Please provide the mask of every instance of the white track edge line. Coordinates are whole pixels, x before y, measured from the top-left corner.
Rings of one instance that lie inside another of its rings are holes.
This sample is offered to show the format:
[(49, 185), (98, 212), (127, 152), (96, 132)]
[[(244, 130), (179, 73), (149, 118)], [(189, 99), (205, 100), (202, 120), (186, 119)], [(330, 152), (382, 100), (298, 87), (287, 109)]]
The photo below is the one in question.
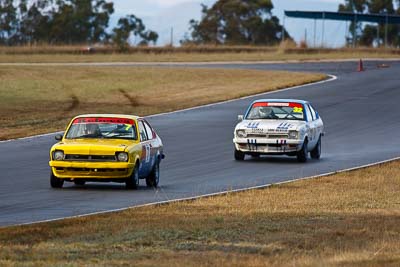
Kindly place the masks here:
[[(333, 81), (338, 79), (338, 76), (328, 74), (326, 75), (331, 78), (320, 81), (304, 84), (273, 91), (265, 92), (233, 99), (223, 101), (209, 104), (206, 104), (194, 107), (179, 110), (168, 112), (151, 115), (145, 116), (147, 118), (152, 118), (167, 115), (184, 112), (192, 110), (219, 105), (228, 103), (233, 102), (238, 100), (242, 100), (262, 95), (266, 95), (274, 93), (282, 92), (299, 88), (309, 86), (321, 84)], [(12, 142), (16, 141), (29, 140), (36, 138), (44, 137), (63, 133), (63, 131), (59, 131), (57, 132), (49, 133), (31, 136), (12, 139), (4, 140), (0, 141), (0, 144)]]
[(96, 212), (72, 216), (60, 217), (60, 218), (31, 222), (12, 225), (5, 226), (1, 226), (0, 229), (22, 226), (33, 225), (43, 223), (54, 222), (63, 220), (68, 219), (72, 219), (90, 216), (99, 215), (118, 212), (145, 207), (161, 205), (174, 203), (179, 202), (189, 201), (216, 196), (220, 196), (229, 194), (234, 193), (238, 193), (246, 191), (261, 189), (265, 189), (275, 185), (281, 185), (295, 182), (305, 180), (310, 180), (330, 176), (336, 174), (362, 169), (383, 164), (400, 160), (400, 157), (397, 157), (373, 163), (366, 164), (355, 167), (348, 168), (307, 177), (298, 178), (281, 182), (273, 183), (250, 187), (224, 191), (196, 196), (175, 199), (148, 203), (144, 204), (138, 205), (122, 208)]

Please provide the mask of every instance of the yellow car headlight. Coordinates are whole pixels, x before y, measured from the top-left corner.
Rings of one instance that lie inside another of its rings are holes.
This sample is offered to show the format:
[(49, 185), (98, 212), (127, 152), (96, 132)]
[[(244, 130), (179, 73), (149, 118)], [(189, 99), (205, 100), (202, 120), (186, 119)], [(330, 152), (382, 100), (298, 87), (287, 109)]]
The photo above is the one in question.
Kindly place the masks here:
[(127, 162), (129, 157), (128, 158), (128, 154), (124, 152), (121, 152), (117, 154), (117, 160), (121, 162)]
[(53, 155), (53, 160), (60, 161), (64, 159), (64, 152), (60, 150), (58, 150), (54, 152)]

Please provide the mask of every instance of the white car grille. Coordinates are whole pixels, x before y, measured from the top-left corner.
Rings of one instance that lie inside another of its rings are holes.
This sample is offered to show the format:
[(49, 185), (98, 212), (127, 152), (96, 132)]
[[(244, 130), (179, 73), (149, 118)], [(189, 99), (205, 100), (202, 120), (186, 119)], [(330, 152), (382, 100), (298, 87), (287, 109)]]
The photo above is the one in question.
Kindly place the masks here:
[(277, 139), (283, 139), (288, 138), (288, 134), (254, 134), (250, 133), (252, 134), (247, 134), (247, 138), (260, 138)]

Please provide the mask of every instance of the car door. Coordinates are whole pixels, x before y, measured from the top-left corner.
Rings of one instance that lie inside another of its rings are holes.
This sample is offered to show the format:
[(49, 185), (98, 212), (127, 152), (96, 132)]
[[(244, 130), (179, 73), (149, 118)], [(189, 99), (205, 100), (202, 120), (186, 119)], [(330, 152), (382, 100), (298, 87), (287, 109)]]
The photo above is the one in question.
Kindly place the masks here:
[(150, 170), (151, 148), (151, 140), (149, 140), (144, 123), (142, 120), (138, 120), (139, 133), (140, 137), (140, 142), (142, 149), (141, 158), (141, 162), (139, 170), (139, 173), (140, 177), (145, 177), (149, 174)]
[(146, 131), (149, 140), (150, 148), (150, 158), (149, 167), (150, 171), (152, 170), (156, 161), (157, 153), (158, 155), (159, 146), (157, 143), (156, 135), (153, 129), (150, 125), (146, 120), (143, 120), (143, 121)]
[(315, 117), (315, 123), (317, 131), (317, 138), (318, 138), (323, 135), (324, 129), (323, 123), (321, 118), (320, 117), (318, 113), (312, 105), (310, 103), (310, 109), (312, 113)]
[(316, 116), (314, 111), (314, 114), (313, 114), (309, 105), (310, 104), (305, 104), (307, 120), (308, 130), (308, 149), (309, 151), (313, 149), (318, 141), (319, 135), (317, 138), (317, 131)]

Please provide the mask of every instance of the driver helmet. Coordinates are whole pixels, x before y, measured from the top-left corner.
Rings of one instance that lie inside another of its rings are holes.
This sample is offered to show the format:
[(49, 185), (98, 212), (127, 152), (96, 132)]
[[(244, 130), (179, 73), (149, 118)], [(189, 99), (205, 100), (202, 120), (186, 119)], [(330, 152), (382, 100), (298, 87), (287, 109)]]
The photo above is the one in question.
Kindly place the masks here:
[(261, 117), (266, 117), (273, 114), (273, 111), (271, 107), (260, 107), (259, 112)]
[(96, 124), (86, 124), (85, 130), (86, 134), (96, 134), (100, 133), (100, 129), (98, 125)]

